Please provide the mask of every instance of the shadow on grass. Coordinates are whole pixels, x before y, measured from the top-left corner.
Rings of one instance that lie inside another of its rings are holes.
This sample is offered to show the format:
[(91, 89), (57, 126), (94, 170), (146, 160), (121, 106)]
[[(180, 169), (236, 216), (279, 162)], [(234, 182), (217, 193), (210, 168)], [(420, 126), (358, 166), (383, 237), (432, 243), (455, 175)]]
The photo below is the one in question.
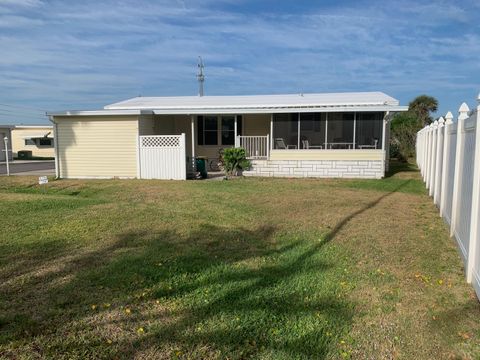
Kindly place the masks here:
[[(14, 266), (0, 274), (5, 278), (10, 274), (20, 277), (0, 286), (2, 309), (11, 309), (0, 320), (0, 345), (26, 343), (38, 356), (89, 356), (130, 358), (154, 351), (168, 357), (180, 352), (188, 357), (206, 358), (218, 355), (236, 358), (264, 355), (279, 358), (323, 358), (332, 351), (340, 337), (347, 334), (354, 312), (354, 304), (344, 299), (340, 285), (344, 265), (336, 252), (325, 253), (323, 249), (351, 220), (402, 188), (403, 184), (347, 216), (326, 234), (281, 234), (274, 227), (264, 226), (252, 230), (240, 227), (225, 228), (207, 224), (184, 235), (172, 230), (153, 234), (148, 229), (121, 234), (110, 246), (78, 254), (65, 254), (69, 249), (54, 249), (58, 256), (41, 257), (21, 265), (22, 271)], [(128, 338), (120, 337), (111, 347), (91, 329), (103, 326), (125, 329), (130, 327), (134, 336)], [(91, 304), (109, 303), (117, 310), (123, 306), (138, 307), (139, 311), (132, 316), (121, 313), (112, 317), (107, 314), (113, 309), (99, 306), (92, 314)], [(161, 314), (145, 310), (145, 306), (153, 306), (154, 299), (160, 302)], [(135, 331), (141, 325), (147, 330), (140, 337)], [(47, 345), (37, 338), (49, 339)], [(92, 325), (92, 316), (100, 318)], [(19, 355), (10, 349), (11, 356)]]
[(385, 178), (389, 178), (399, 173), (416, 172), (418, 172), (418, 168), (413, 163), (409, 162), (403, 162), (396, 160), (392, 159), (389, 163), (389, 171), (385, 174)]

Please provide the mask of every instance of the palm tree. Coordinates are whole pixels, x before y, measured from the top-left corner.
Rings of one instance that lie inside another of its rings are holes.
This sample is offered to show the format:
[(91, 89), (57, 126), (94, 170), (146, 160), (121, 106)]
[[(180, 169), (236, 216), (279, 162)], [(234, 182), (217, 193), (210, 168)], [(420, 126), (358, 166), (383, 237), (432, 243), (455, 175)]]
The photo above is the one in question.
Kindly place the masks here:
[(433, 120), (430, 114), (432, 112), (436, 112), (438, 108), (438, 102), (436, 98), (426, 95), (421, 95), (412, 100), (409, 104), (409, 111), (416, 115), (418, 119), (422, 126), (430, 124)]

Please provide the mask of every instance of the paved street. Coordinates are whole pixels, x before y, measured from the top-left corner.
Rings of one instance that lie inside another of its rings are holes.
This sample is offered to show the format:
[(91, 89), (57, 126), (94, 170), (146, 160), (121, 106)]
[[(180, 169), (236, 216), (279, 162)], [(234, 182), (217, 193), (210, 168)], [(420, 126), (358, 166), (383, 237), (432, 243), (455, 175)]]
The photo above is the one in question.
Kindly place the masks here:
[[(30, 161), (21, 161), (17, 160), (17, 161), (10, 162), (10, 175), (31, 175), (35, 176), (50, 175), (55, 175), (55, 164), (54, 160), (50, 160), (42, 161), (44, 160)], [(7, 171), (5, 162), (0, 162), (0, 175), (6, 175)]]

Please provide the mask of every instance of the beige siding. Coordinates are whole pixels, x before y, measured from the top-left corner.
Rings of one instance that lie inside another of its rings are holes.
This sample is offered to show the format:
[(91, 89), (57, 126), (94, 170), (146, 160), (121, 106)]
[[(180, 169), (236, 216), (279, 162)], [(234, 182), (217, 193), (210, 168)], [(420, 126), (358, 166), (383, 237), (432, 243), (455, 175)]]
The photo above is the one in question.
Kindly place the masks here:
[(57, 125), (57, 136), (59, 176), (65, 178), (100, 177), (137, 177), (137, 151), (138, 121), (136, 115), (111, 117), (81, 117), (55, 118)]
[(270, 160), (383, 160), (383, 150), (314, 150), (310, 149), (308, 150), (272, 150), (270, 156)]
[(29, 145), (25, 145), (25, 137), (32, 136), (40, 135), (44, 135), (50, 132), (49, 137), (53, 137), (53, 131), (52, 127), (45, 127), (43, 128), (17, 128), (12, 130), (12, 138), (13, 156), (16, 157), (18, 156), (18, 151), (25, 150), (32, 151), (32, 156), (45, 157), (54, 157), (55, 155), (54, 147), (45, 146)]
[(264, 136), (270, 134), (270, 126), (271, 114), (248, 114), (243, 116), (243, 135), (248, 136)]

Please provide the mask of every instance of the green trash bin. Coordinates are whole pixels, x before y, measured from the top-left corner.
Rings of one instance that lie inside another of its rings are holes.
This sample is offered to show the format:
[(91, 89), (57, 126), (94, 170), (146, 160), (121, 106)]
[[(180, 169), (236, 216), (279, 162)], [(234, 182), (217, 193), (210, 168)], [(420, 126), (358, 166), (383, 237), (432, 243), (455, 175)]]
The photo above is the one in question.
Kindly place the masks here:
[(205, 179), (208, 177), (207, 168), (207, 158), (205, 157), (196, 157), (196, 166), (197, 170), (200, 174), (203, 179)]
[(19, 150), (17, 154), (18, 159), (23, 159), (21, 160), (30, 159), (32, 158), (32, 151), (26, 150)]

